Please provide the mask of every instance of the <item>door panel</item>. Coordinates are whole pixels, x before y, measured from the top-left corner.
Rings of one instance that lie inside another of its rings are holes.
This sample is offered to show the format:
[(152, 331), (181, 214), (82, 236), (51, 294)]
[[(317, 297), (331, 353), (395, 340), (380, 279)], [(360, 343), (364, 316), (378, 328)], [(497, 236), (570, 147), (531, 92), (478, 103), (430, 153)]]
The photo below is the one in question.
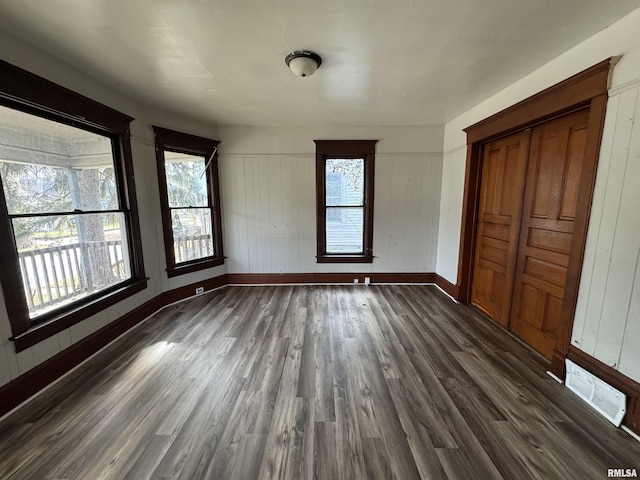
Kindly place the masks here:
[(500, 324), (507, 326), (509, 317), (514, 278), (522, 202), (529, 145), (529, 131), (524, 131), (489, 143), (484, 146), (483, 163), (481, 177), (480, 198), (472, 290), (472, 303), (485, 312)]
[(588, 116), (588, 110), (583, 110), (535, 127), (532, 131), (522, 215), (510, 323), (511, 330), (546, 357), (551, 359), (559, 330), (564, 292), (578, 196), (579, 181), (583, 164)]

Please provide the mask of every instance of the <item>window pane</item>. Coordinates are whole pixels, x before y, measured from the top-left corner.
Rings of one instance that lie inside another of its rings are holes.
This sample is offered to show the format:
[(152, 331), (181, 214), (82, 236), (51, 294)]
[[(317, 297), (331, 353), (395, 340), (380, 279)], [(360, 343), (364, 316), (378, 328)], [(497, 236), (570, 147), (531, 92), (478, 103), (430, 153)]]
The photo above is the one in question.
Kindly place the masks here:
[(209, 208), (196, 208), (194, 209), (172, 209), (171, 214), (175, 259), (176, 264), (183, 262), (214, 256), (211, 212)]
[(325, 176), (326, 206), (362, 206), (364, 197), (364, 159), (327, 159), (325, 167)]
[(326, 249), (327, 253), (363, 253), (363, 208), (326, 208)]
[(165, 151), (165, 167), (169, 204), (170, 207), (200, 207), (208, 205), (207, 184), (206, 175), (203, 174), (207, 159), (201, 156)]
[(42, 314), (73, 302), (81, 298), (131, 278), (125, 222), (123, 213), (111, 213), (20, 218), (12, 219), (16, 239), (21, 272), (31, 319)]
[(112, 144), (110, 138), (0, 106), (0, 173), (3, 183), (9, 214), (27, 214), (69, 212), (76, 210), (115, 210), (119, 208), (113, 163)]

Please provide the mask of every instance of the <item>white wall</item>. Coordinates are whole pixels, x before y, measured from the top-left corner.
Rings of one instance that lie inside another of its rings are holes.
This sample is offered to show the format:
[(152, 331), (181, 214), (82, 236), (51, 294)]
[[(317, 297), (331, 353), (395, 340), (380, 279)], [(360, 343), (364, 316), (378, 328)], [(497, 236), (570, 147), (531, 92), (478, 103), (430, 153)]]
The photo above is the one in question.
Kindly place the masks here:
[(640, 13), (639, 9), (482, 103), (471, 109), (445, 125), (442, 194), (436, 272), (455, 284), (457, 279), (458, 257), (466, 150), (463, 129), (611, 56), (623, 55), (614, 70), (598, 169), (572, 341), (573, 345), (640, 382), (640, 275), (638, 264), (640, 245), (640, 193), (637, 184), (640, 179), (640, 129), (637, 122), (640, 109)]
[(222, 266), (187, 275), (169, 279), (165, 272), (166, 264), (162, 240), (162, 234), (153, 132), (151, 128), (152, 124), (214, 138), (218, 135), (217, 127), (208, 125), (149, 109), (122, 95), (96, 80), (87, 76), (73, 67), (19, 41), (0, 30), (0, 58), (22, 68), (114, 108), (135, 118), (131, 125), (133, 161), (146, 275), (150, 278), (147, 289), (17, 354), (12, 343), (7, 339), (12, 335), (5, 305), (5, 299), (0, 290), (0, 386), (8, 382), (140, 305), (163, 291), (226, 273), (226, 267)]
[(640, 189), (637, 185), (640, 181), (640, 47), (624, 55), (615, 70), (608, 105), (591, 216), (572, 338), (573, 345), (640, 382)]
[[(3, 296), (0, 290), (0, 386), (8, 382), (164, 291), (226, 273), (228, 264), (233, 272), (315, 272), (315, 216), (313, 174), (313, 138), (375, 138), (380, 140), (377, 166), (374, 253), (379, 256), (372, 271), (433, 271), (435, 264), (443, 127), (349, 127), (308, 129), (304, 131), (294, 128), (269, 129), (246, 127), (218, 127), (164, 113), (139, 104), (67, 64), (15, 39), (0, 30), (0, 58), (136, 118), (131, 125), (134, 168), (145, 268), (149, 281), (147, 289), (17, 354), (9, 339), (11, 332)], [(166, 275), (152, 124), (224, 141), (221, 162), (222, 200), (225, 234), (226, 265), (168, 279)], [(251, 204), (260, 214), (261, 224), (249, 223), (246, 209)], [(260, 244), (261, 250), (251, 249), (252, 242)], [(264, 226), (264, 235), (258, 231)]]
[[(442, 157), (440, 152), (443, 130), (441, 126), (400, 127), (341, 127), (337, 128), (267, 127), (220, 127), (222, 143), (220, 165), (225, 241), (228, 271), (234, 273), (386, 272), (431, 272), (435, 271)], [(375, 257), (373, 264), (316, 264), (315, 149), (314, 139), (377, 139), (376, 154), (373, 251)]]
[(438, 246), (437, 273), (453, 283), (457, 283), (458, 254), (459, 248), (462, 204), (466, 155), (466, 136), (463, 129), (591, 66), (609, 57), (621, 55), (630, 50), (640, 42), (640, 8), (609, 27), (571, 49), (537, 70), (452, 120), (445, 125), (444, 140), (443, 181)]

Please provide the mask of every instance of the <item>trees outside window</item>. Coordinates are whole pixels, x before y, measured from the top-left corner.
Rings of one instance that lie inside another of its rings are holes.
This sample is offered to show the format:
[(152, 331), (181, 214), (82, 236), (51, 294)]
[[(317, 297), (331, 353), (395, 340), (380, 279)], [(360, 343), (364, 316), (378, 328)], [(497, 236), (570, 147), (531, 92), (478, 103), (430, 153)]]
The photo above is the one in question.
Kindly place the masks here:
[(170, 277), (223, 264), (222, 235), (219, 194), (217, 147), (217, 141), (154, 126), (156, 141), (156, 154), (160, 189), (167, 272)]
[(142, 260), (129, 141), (129, 117), (0, 61), (0, 244), (0, 279), (5, 296), (14, 340), (19, 351), (146, 287)]

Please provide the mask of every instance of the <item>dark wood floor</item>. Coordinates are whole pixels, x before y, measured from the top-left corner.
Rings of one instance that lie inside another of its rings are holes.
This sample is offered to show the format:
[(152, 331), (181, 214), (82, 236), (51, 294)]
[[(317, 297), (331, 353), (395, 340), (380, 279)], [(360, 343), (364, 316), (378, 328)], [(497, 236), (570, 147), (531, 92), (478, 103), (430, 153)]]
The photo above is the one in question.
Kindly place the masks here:
[(266, 479), (289, 478), (353, 479), (606, 479), (608, 468), (640, 468), (640, 443), (599, 417), (566, 389), (546, 375), (544, 361), (469, 307), (454, 304), (431, 286), (300, 286), (296, 287), (230, 287), (171, 306), (119, 340), (43, 394), (0, 423), (0, 479), (118, 479), (173, 478)]

